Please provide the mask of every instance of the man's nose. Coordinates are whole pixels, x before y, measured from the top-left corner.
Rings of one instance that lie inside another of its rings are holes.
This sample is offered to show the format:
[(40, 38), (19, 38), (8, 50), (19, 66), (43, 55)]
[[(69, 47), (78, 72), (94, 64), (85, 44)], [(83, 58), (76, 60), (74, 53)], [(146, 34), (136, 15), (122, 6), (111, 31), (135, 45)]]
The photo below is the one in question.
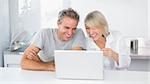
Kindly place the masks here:
[(69, 29), (67, 33), (68, 35), (72, 35), (73, 34), (73, 30), (71, 29)]

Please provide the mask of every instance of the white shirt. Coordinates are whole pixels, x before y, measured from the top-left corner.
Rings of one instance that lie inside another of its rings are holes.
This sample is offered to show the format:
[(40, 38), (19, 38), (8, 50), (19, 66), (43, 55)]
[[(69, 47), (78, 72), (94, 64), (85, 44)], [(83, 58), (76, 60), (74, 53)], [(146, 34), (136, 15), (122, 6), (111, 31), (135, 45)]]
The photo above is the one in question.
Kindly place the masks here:
[[(106, 38), (106, 44), (105, 48), (110, 48), (114, 51), (119, 54), (119, 65), (117, 65), (116, 61), (112, 60), (114, 59), (108, 58), (104, 56), (104, 61), (103, 59), (104, 63), (104, 68), (107, 69), (124, 69), (128, 68), (129, 64), (130, 66), (131, 59), (129, 55), (129, 52), (128, 52), (126, 44), (124, 39), (122, 35), (120, 35), (122, 34), (116, 31), (110, 31), (110, 33)], [(92, 39), (93, 38), (89, 38), (88, 36), (87, 41), (87, 50), (101, 50), (95, 43)]]

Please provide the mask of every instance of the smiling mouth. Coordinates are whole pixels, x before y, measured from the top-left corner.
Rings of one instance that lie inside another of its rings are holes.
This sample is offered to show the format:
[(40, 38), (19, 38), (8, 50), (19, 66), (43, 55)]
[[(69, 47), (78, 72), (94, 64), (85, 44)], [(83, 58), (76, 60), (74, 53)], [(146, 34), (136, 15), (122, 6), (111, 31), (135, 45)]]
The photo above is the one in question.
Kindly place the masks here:
[(66, 34), (64, 35), (68, 38), (71, 38), (73, 36), (71, 35)]
[(90, 35), (90, 37), (94, 38), (96, 35)]

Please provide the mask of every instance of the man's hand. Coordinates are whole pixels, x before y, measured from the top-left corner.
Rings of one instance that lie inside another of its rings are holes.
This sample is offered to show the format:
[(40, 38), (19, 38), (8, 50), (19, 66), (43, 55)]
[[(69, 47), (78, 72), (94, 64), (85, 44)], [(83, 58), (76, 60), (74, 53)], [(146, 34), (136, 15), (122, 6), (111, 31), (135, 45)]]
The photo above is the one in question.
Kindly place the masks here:
[(42, 62), (37, 54), (38, 54), (38, 53), (41, 49), (37, 47), (32, 44), (32, 45), (29, 46), (25, 51), (23, 55), (23, 57), (21, 63), (21, 67), (22, 69), (31, 70), (38, 70), (51, 71), (55, 71), (55, 66), (54, 62)]
[(29, 47), (25, 50), (24, 55), (26, 55), (27, 59), (33, 60), (37, 60), (38, 55), (37, 55), (40, 49), (36, 48), (32, 48), (36, 46), (31, 46)]

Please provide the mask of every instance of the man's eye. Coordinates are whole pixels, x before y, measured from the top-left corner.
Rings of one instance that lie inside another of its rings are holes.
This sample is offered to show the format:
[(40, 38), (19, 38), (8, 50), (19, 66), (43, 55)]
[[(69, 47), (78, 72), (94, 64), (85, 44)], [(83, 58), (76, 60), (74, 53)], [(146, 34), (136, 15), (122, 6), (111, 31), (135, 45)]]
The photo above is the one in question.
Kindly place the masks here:
[(69, 29), (69, 27), (64, 27), (67, 29)]
[(86, 28), (86, 30), (89, 30), (89, 28)]
[(76, 30), (76, 28), (73, 28), (73, 30)]

